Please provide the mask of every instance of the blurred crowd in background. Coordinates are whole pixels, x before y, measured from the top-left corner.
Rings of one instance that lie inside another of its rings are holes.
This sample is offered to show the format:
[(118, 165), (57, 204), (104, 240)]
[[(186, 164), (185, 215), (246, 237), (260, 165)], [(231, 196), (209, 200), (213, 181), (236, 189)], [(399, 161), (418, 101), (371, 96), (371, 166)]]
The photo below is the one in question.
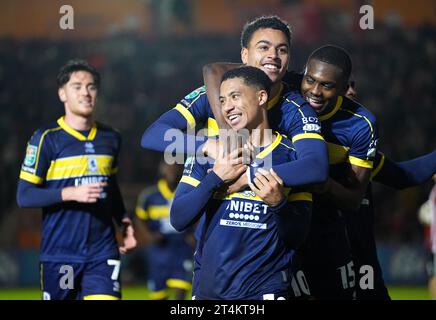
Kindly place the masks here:
[[(72, 57), (84, 57), (101, 72), (102, 82), (98, 105), (98, 119), (121, 131), (123, 142), (120, 163), (119, 180), (128, 211), (133, 212), (137, 195), (141, 189), (155, 182), (159, 155), (140, 148), (140, 139), (143, 131), (161, 114), (171, 108), (189, 92), (202, 85), (202, 65), (216, 61), (240, 62), (239, 34), (245, 19), (232, 30), (196, 33), (195, 22), (190, 14), (189, 5), (197, 1), (168, 1), (179, 5), (173, 8), (173, 19), (163, 24), (154, 23), (150, 32), (144, 34), (123, 29), (104, 37), (54, 39), (39, 37), (25, 39), (8, 36), (0, 37), (0, 135), (5, 138), (0, 140), (0, 235), (0, 245), (4, 248), (9, 246), (38, 247), (40, 214), (17, 208), (15, 195), (20, 166), (24, 156), (26, 143), (36, 128), (55, 120), (63, 114), (63, 107), (57, 96), (56, 77), (59, 67)], [(337, 8), (308, 6), (304, 17), (310, 20), (311, 29), (297, 30), (301, 22), (291, 20), (296, 14), (283, 13), (265, 5), (256, 10), (254, 15), (275, 13), (288, 20), (295, 32), (293, 43), (291, 69), (299, 71), (303, 70), (305, 61), (311, 51), (326, 43), (340, 45), (349, 51), (353, 60), (353, 78), (356, 82), (359, 100), (378, 117), (380, 138), (379, 147), (389, 157), (396, 160), (405, 160), (431, 151), (435, 148), (436, 88), (434, 74), (436, 70), (436, 24), (424, 23), (405, 27), (395, 17), (375, 22), (375, 30), (360, 30), (356, 27), (343, 27), (348, 23), (343, 11)], [(422, 242), (422, 230), (417, 218), (418, 207), (425, 201), (432, 186), (430, 182), (423, 186), (398, 192), (376, 185), (374, 189), (376, 208), (376, 234), (378, 240), (386, 242)], [(300, 5), (306, 1), (264, 1), (283, 5)], [(181, 32), (167, 32), (173, 28)], [(159, 36), (154, 37), (153, 28)]]

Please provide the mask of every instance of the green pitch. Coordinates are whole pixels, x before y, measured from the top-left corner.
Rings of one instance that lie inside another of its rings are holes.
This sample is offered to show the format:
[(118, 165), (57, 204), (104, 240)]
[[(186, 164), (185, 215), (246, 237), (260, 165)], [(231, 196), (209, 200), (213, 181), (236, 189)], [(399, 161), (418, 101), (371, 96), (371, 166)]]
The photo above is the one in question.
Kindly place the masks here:
[[(389, 287), (389, 292), (393, 300), (429, 300), (430, 298), (428, 291), (426, 287)], [(35, 288), (22, 288), (18, 289), (0, 289), (0, 300), (40, 300), (40, 294), (39, 289)], [(143, 300), (147, 299), (147, 291), (145, 287), (136, 287), (128, 287), (124, 288), (123, 293), (123, 299), (128, 300)]]

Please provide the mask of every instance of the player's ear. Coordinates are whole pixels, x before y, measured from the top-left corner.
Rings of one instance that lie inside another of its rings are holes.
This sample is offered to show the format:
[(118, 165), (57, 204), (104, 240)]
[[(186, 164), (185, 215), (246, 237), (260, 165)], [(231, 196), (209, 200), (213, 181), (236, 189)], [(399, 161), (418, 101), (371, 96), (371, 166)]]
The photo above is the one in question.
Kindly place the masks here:
[(259, 105), (261, 106), (267, 103), (268, 99), (268, 95), (267, 91), (263, 90), (262, 90), (258, 91), (258, 93)]
[(62, 102), (66, 102), (66, 98), (65, 89), (62, 87), (58, 89), (58, 94), (59, 98)]
[(247, 64), (248, 58), (248, 49), (246, 48), (242, 48), (241, 51), (241, 59), (243, 63), (243, 64)]

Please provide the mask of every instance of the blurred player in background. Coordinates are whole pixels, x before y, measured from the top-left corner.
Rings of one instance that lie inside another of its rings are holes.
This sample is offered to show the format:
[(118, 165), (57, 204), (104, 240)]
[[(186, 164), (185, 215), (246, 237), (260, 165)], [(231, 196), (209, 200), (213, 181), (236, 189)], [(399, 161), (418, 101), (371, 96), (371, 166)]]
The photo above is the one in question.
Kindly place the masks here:
[(282, 188), (283, 182), (271, 168), (274, 164), (292, 161), (295, 157), (290, 141), (277, 133), (272, 134), (267, 118), (268, 96), (271, 86), (271, 80), (258, 68), (247, 66), (224, 74), (220, 91), (221, 110), (229, 126), (237, 132), (247, 131), (248, 135), (247, 143), (251, 143), (256, 151), (248, 172), (250, 188), (222, 197), (215, 192), (224, 184), (238, 179), (248, 168), (243, 163), (242, 148), (236, 148), (229, 153), (225, 153), (220, 142), (220, 150), (213, 164), (209, 161), (203, 164), (193, 157), (185, 164), (184, 174), (177, 189), (171, 212), (171, 223), (179, 230), (183, 230), (204, 216), (196, 255), (200, 255), (201, 265), (195, 274), (196, 299), (221, 299), (232, 300), (236, 299), (275, 300), (287, 299), (290, 286), (290, 269), (295, 247), (299, 246), (304, 239), (310, 223), (311, 209), (311, 194), (293, 188), (292, 193)]
[[(22, 207), (42, 207), (43, 215), (42, 237), (40, 262), (41, 288), (44, 299), (92, 299), (113, 300), (121, 298), (120, 266), (120, 252), (125, 253), (137, 246), (131, 221), (127, 215), (115, 175), (118, 168), (118, 158), (121, 142), (120, 134), (111, 128), (95, 121), (94, 117), (97, 94), (100, 83), (100, 77), (97, 71), (84, 60), (71, 60), (60, 69), (57, 79), (59, 97), (65, 107), (65, 115), (54, 122), (36, 131), (28, 142), (25, 158), (21, 170), (17, 193), (17, 204)], [(123, 245), (118, 249), (113, 220), (123, 229)]]
[[(144, 189), (141, 193), (138, 198), (136, 210), (136, 217), (140, 220), (137, 225), (138, 230), (141, 229), (148, 235), (149, 243), (147, 249), (148, 280), (149, 298), (153, 300), (161, 300), (173, 297), (178, 300), (182, 300), (186, 298), (191, 289), (193, 259), (195, 244), (193, 233), (191, 229), (184, 232), (179, 232), (174, 229), (170, 223), (170, 209), (173, 199), (175, 190), (182, 175), (183, 166), (175, 164), (170, 165), (161, 160), (159, 167), (159, 174), (161, 178), (155, 186)], [(174, 289), (174, 295), (169, 291)]]
[(436, 221), (436, 173), (433, 177), (433, 180), (435, 183), (430, 193), (429, 198), (419, 209), (419, 221), (423, 224), (424, 230), (425, 245), (426, 251), (428, 255), (428, 262), (426, 267), (427, 271), (428, 279), (428, 286), (431, 297), (434, 300), (436, 300)]

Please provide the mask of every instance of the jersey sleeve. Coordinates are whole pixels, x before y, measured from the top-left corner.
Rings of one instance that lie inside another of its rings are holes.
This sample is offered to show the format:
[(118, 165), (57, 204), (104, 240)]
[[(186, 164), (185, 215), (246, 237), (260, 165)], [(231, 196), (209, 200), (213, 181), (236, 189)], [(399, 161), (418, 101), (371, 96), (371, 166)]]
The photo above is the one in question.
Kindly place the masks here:
[(349, 157), (348, 161), (352, 164), (360, 167), (372, 169), (376, 153), (377, 140), (376, 125), (375, 119), (372, 119), (369, 117), (361, 115), (356, 115), (361, 120), (356, 123), (351, 130), (353, 130), (349, 153)]
[(292, 92), (286, 96), (286, 110), (289, 111), (284, 114), (285, 128), (285, 133), (289, 139), (291, 139), (293, 143), (305, 139), (315, 139), (324, 140), (321, 134), (321, 125), (316, 113), (308, 103), (303, 99), (299, 93)]
[(194, 128), (200, 125), (207, 125), (208, 118), (211, 116), (212, 112), (207, 98), (205, 86), (202, 86), (185, 96), (174, 108), (176, 110), (186, 119), (188, 129), (189, 128)]
[(208, 136), (212, 128), (217, 131), (217, 125), (211, 110), (204, 87), (200, 87), (186, 96), (172, 109), (166, 112), (162, 115), (146, 129), (141, 139), (141, 144), (143, 148), (164, 152), (187, 154), (194, 154), (200, 150), (205, 141), (206, 136), (199, 136), (187, 130), (194, 130), (201, 128), (201, 124), (208, 126)]
[(282, 111), (281, 131), (293, 142), (297, 156), (297, 160), (278, 165), (273, 167), (277, 174), (283, 179), (285, 186), (291, 187), (312, 184), (322, 183), (327, 180), (329, 166), (328, 159), (327, 146), (321, 134), (321, 126), (318, 118), (315, 112), (299, 93), (290, 92), (284, 96), (285, 100)]
[(19, 178), (26, 181), (36, 185), (41, 185), (44, 181), (48, 170), (50, 166), (51, 156), (51, 151), (50, 144), (47, 137), (49, 130), (45, 131), (37, 130), (29, 140), (26, 148), (26, 152), (24, 160), (22, 164)]
[(382, 153), (378, 151), (374, 163), (374, 168), (370, 177), (375, 181), (396, 189), (402, 189), (418, 185), (424, 183), (432, 177), (436, 172), (436, 151), (424, 155), (410, 160), (400, 162), (396, 162), (388, 158)]
[(193, 156), (187, 159), (184, 172), (176, 191), (170, 211), (170, 217), (172, 226), (178, 231), (183, 231), (196, 223), (203, 213), (208, 202), (211, 198), (213, 194), (224, 182), (212, 171), (207, 174), (208, 164), (200, 164)]
[(187, 184), (193, 187), (197, 187), (203, 179), (207, 174), (208, 167), (205, 163), (203, 166), (200, 162), (203, 161), (205, 162), (211, 159), (207, 158), (199, 158), (195, 156), (189, 156), (185, 162), (183, 174), (180, 183)]

